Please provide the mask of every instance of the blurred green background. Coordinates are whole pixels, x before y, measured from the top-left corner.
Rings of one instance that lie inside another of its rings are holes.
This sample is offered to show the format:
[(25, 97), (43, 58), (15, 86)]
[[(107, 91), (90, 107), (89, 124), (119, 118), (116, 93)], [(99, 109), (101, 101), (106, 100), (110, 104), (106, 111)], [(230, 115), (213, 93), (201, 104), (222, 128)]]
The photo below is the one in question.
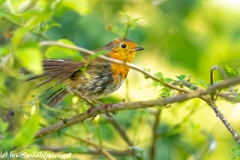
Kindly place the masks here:
[[(91, 140), (107, 149), (121, 151), (134, 149), (134, 153), (118, 154), (111, 154), (117, 159), (153, 159), (151, 154), (153, 126), (155, 122), (155, 112), (161, 111), (157, 130), (159, 134), (156, 140), (156, 152), (155, 159), (162, 160), (189, 159), (234, 159), (237, 155), (232, 149), (238, 146), (234, 139), (212, 110), (205, 103), (198, 99), (194, 99), (180, 103), (172, 104), (170, 108), (162, 108), (158, 106), (152, 108), (130, 111), (122, 111), (113, 117), (124, 129), (134, 145), (130, 147), (122, 138), (105, 115), (101, 115), (94, 120), (72, 126), (58, 133), (52, 134), (32, 142), (22, 138), (27, 135), (31, 137), (40, 126), (47, 126), (59, 122), (59, 118), (68, 118), (87, 110), (87, 108), (79, 98), (72, 95), (67, 97), (64, 101), (55, 108), (49, 108), (46, 104), (46, 95), (42, 96), (46, 89), (53, 84), (32, 90), (40, 81), (24, 82), (25, 77), (18, 72), (22, 66), (32, 69), (36, 73), (41, 72), (40, 63), (45, 56), (46, 47), (39, 48), (36, 44), (40, 41), (66, 39), (78, 46), (92, 50), (102, 46), (116, 38), (123, 37), (128, 27), (127, 37), (146, 49), (137, 54), (134, 63), (142, 68), (147, 69), (152, 73), (162, 72), (164, 76), (173, 78), (181, 74), (191, 75), (191, 83), (199, 83), (198, 79), (203, 80), (208, 85), (210, 68), (217, 64), (224, 68), (227, 66), (240, 67), (240, 2), (233, 0), (181, 0), (177, 1), (169, 0), (78, 0), (64, 0), (54, 1), (42, 0), (38, 1), (10, 0), (0, 0), (0, 127), (0, 150), (12, 150), (14, 146), (18, 146), (17, 150), (34, 151), (46, 147), (62, 147), (61, 152), (72, 152), (72, 159), (107, 159), (102, 155), (89, 152), (95, 148), (83, 142), (65, 135), (66, 131), (80, 138)], [(107, 97), (102, 99), (103, 102), (119, 102), (124, 98), (128, 101), (135, 101), (155, 99), (159, 96), (160, 87), (153, 87), (151, 79), (145, 79), (141, 73), (131, 70), (126, 83), (119, 90)], [(240, 105), (231, 103), (221, 99), (217, 101), (217, 105), (232, 125), (240, 132)], [(39, 118), (30, 121), (37, 126), (28, 128), (28, 133), (24, 132), (27, 126), (25, 122), (36, 112)], [(216, 72), (216, 80), (222, 79), (218, 72)], [(35, 44), (29, 47), (29, 42)]]

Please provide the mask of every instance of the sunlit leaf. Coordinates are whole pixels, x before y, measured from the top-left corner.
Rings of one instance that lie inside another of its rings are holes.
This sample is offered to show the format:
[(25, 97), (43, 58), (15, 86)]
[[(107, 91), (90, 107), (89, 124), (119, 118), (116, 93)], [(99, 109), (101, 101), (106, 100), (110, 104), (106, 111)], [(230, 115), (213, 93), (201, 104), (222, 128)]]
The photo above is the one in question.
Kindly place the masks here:
[(7, 1), (5, 0), (0, 0), (0, 6), (5, 2)]
[(0, 130), (0, 134), (4, 134), (9, 124), (6, 122), (4, 122), (1, 118), (0, 120), (0, 127), (1, 125)]
[(49, 23), (51, 24), (46, 24), (44, 27), (44, 31), (46, 31), (53, 27), (56, 27), (61, 28), (61, 25), (58, 23)]
[(164, 80), (166, 83), (170, 83), (174, 81), (172, 78), (164, 78)]
[(238, 146), (236, 147), (231, 149), (230, 152), (232, 154), (236, 156), (240, 156), (240, 146)]
[(100, 50), (102, 51), (99, 51), (94, 54), (89, 56), (88, 59), (90, 61), (102, 55), (104, 55), (108, 54), (108, 51), (104, 50)]
[(14, 145), (20, 146), (28, 143), (31, 142), (34, 137), (36, 132), (38, 129), (40, 118), (41, 117), (36, 114), (32, 115), (30, 119), (29, 118), (21, 129), (17, 136), (15, 137), (14, 141)]
[(186, 77), (186, 75), (182, 75), (182, 73), (180, 76), (176, 76), (177, 79), (181, 81), (184, 81)]
[(164, 77), (162, 73), (163, 72), (159, 72), (154, 75), (161, 81), (164, 81)]
[(9, 50), (9, 45), (5, 46), (0, 46), (0, 57), (3, 56), (7, 55), (9, 53), (10, 49)]
[(143, 18), (141, 17), (139, 18), (131, 19), (128, 23), (128, 24), (132, 29), (134, 27), (136, 22), (141, 19)]
[(161, 94), (160, 92), (160, 97), (167, 97), (171, 96), (171, 90), (169, 88), (165, 87), (164, 87), (160, 90)]
[(239, 75), (240, 73), (240, 68), (232, 67), (230, 67), (226, 66), (227, 72), (230, 73), (234, 74), (235, 75)]
[(26, 30), (23, 28), (17, 28), (19, 29), (15, 31), (12, 38), (12, 45), (13, 49), (16, 49), (17, 47), (20, 43), (22, 39), (22, 38), (27, 31), (28, 30)]
[(66, 132), (68, 128), (63, 128), (65, 129), (61, 129), (61, 130), (57, 132), (57, 134), (59, 137), (63, 136)]
[(15, 11), (16, 12), (17, 12), (19, 8), (23, 3), (24, 2), (26, 2), (26, 0), (10, 0), (12, 6)]
[[(145, 79), (150, 78), (144, 74), (143, 75)], [(150, 69), (143, 69), (147, 72), (150, 72)]]
[(19, 24), (21, 20), (21, 17), (17, 15), (9, 13), (10, 12), (6, 12), (2, 10), (0, 10), (0, 17), (3, 17), (7, 19), (7, 20), (12, 22), (16, 24)]
[(199, 82), (203, 87), (208, 88), (208, 87), (203, 80), (199, 79), (198, 80)]
[(67, 0), (65, 1), (64, 2), (64, 6), (65, 6), (74, 10), (78, 12), (79, 14), (84, 15), (90, 13), (90, 9), (89, 2), (88, 0), (83, 0), (79, 1), (77, 0)]
[[(77, 61), (82, 60), (83, 60), (83, 59), (78, 52), (78, 51), (70, 49), (69, 49), (62, 47), (54, 46), (52, 46), (48, 48), (45, 54), (46, 57), (52, 59), (72, 59)], [(71, 41), (64, 39), (57, 41), (60, 42), (70, 45), (74, 45)]]
[(38, 47), (38, 44), (34, 42), (28, 42), (21, 46), (16, 50), (16, 56), (19, 58), (20, 62), (24, 68), (37, 74), (41, 74), (43, 72), (42, 67), (42, 55)]
[(1, 151), (5, 151), (13, 148), (14, 146), (13, 147), (13, 142), (14, 136), (10, 133), (6, 133), (8, 134), (5, 134), (3, 139), (0, 139), (0, 154), (1, 152)]

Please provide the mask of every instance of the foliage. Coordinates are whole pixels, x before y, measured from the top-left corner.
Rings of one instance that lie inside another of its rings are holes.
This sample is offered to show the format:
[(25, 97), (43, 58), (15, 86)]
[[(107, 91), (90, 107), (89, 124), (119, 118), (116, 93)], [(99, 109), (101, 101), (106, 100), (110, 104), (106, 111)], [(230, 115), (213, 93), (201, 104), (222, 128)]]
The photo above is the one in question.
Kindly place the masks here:
[[(216, 64), (223, 66), (229, 77), (239, 75), (240, 30), (239, 11), (239, 4), (232, 6), (230, 2), (226, 4), (214, 1), (187, 0), (175, 1), (171, 0), (163, 1), (117, 1), (111, 0), (103, 1), (93, 0), (89, 1), (63, 0), (58, 1), (50, 0), (29, 1), (17, 0), (0, 0), (0, 152), (0, 156), (7, 151), (27, 151), (31, 153), (38, 150), (47, 151), (53, 155), (58, 152), (62, 154), (71, 152), (71, 159), (111, 159), (106, 152), (119, 159), (153, 159), (152, 150), (153, 131), (155, 119), (159, 121), (156, 131), (155, 159), (163, 160), (176, 159), (222, 159), (239, 158), (239, 147), (226, 129), (222, 126), (220, 121), (208, 106), (196, 99), (163, 107), (159, 107), (137, 110), (124, 110), (113, 116), (114, 122), (104, 115), (98, 116), (92, 121), (87, 121), (69, 127), (45, 137), (34, 139), (37, 129), (57, 123), (65, 118), (69, 118), (86, 111), (90, 107), (79, 98), (73, 95), (69, 96), (55, 108), (48, 107), (46, 98), (52, 93), (44, 90), (52, 86), (52, 84), (33, 90), (39, 81), (29, 82), (22, 82), (27, 78), (19, 73), (19, 68), (24, 67), (35, 74), (42, 74), (42, 59), (50, 59), (69, 58), (79, 61), (83, 61), (82, 54), (77, 51), (55, 46), (45, 47), (38, 45), (43, 41), (50, 40), (83, 47), (92, 50), (106, 44), (116, 37), (126, 37), (137, 42), (139, 46), (144, 47), (145, 51), (137, 55), (134, 63), (150, 72), (156, 73), (155, 75), (162, 84), (133, 71), (128, 77), (128, 86), (120, 88), (117, 92), (100, 100), (105, 103), (119, 102), (124, 98), (129, 96), (131, 101), (137, 101), (164, 98), (183, 94), (164, 85), (165, 83), (176, 84), (182, 88), (184, 82), (190, 81), (204, 88), (209, 88), (209, 69)], [(239, 105), (224, 101), (218, 101), (220, 107), (239, 132)], [(215, 72), (216, 81), (223, 79), (219, 73)], [(121, 129), (123, 129), (130, 141), (125, 140)], [(106, 54), (100, 52), (90, 58)], [(155, 117), (160, 108), (162, 113)], [(237, 93), (239, 88), (234, 88)], [(116, 128), (116, 123), (121, 126)], [(191, 92), (195, 88), (190, 88)]]

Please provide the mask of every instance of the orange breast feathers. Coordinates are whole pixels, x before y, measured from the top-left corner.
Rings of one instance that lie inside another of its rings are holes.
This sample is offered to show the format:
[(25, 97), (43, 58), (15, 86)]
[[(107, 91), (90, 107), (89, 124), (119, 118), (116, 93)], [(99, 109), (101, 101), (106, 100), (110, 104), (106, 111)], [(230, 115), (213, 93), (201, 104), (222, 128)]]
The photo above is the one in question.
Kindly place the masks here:
[[(110, 57), (116, 59), (120, 60), (124, 62), (132, 63), (135, 57), (136, 51), (131, 48), (136, 48), (136, 44), (134, 43), (129, 43), (126, 48), (114, 48), (109, 54)], [(118, 64), (113, 63), (111, 67), (112, 73), (113, 71), (113, 76), (120, 75), (123, 77), (121, 78), (126, 78), (128, 74), (130, 68), (126, 66)]]

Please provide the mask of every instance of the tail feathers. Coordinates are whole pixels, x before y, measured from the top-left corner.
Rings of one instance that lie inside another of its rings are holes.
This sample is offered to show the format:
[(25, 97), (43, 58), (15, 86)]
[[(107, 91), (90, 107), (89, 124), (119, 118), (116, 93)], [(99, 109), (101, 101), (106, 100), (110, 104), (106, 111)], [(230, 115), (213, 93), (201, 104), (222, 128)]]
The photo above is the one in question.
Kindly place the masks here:
[[(66, 80), (67, 79), (75, 72), (84, 66), (84, 63), (82, 62), (76, 62), (69, 60), (43, 60), (43, 66), (44, 72), (43, 74), (34, 76), (27, 79), (24, 81), (28, 81), (36, 79), (46, 77), (50, 77), (36, 86), (35, 88), (37, 88), (51, 81), (58, 79), (57, 83), (55, 85), (59, 84)], [(31, 74), (31, 72), (23, 68), (19, 71), (25, 75)]]
[[(60, 102), (66, 97), (69, 92), (65, 89), (63, 90), (54, 97), (48, 104), (50, 107), (53, 107)], [(51, 99), (52, 95), (53, 96), (62, 89), (62, 88), (58, 90), (48, 97), (47, 99)]]

